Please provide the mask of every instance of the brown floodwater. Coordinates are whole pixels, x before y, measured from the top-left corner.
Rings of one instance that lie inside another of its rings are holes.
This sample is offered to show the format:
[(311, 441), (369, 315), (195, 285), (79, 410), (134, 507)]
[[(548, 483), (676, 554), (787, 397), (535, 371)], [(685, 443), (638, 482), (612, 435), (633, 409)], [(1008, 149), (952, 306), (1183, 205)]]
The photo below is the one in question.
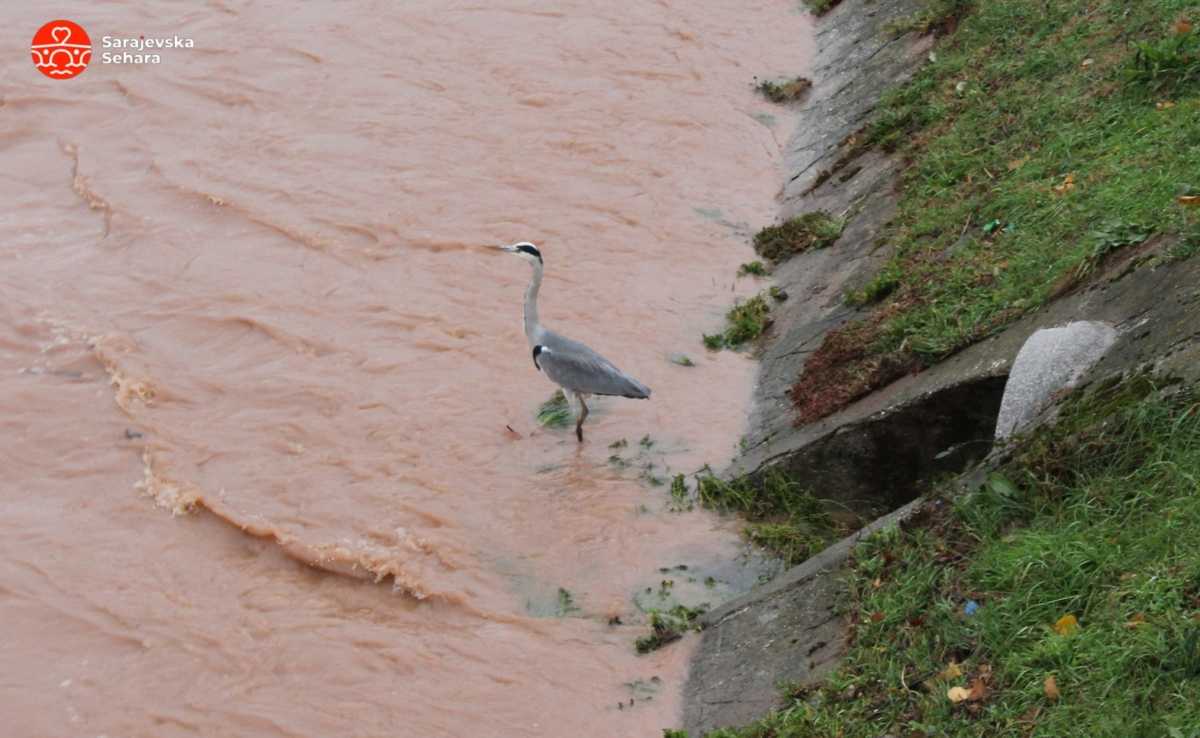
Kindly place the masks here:
[[(801, 72), (808, 60), (810, 23), (793, 0), (613, 3), (520, 0), (338, 4), (214, 0), (208, 3), (5, 4), (0, 107), (0, 543), (0, 707), (10, 736), (656, 736), (677, 722), (690, 639), (643, 657), (632, 649), (665, 578), (715, 599), (741, 586), (730, 563), (741, 554), (735, 523), (702, 511), (673, 512), (659, 479), (730, 459), (744, 426), (754, 367), (747, 356), (700, 347), (733, 299), (757, 288), (733, 274), (751, 255), (746, 234), (774, 216), (787, 112), (755, 97), (751, 78)], [(598, 398), (580, 446), (569, 429), (541, 429), (533, 414), (554, 388), (534, 369), (521, 329), (521, 302), (529, 265), (486, 246), (528, 239), (541, 246), (547, 265), (540, 310), (547, 325), (591, 345), (655, 390), (650, 402)], [(29, 63), (29, 37), (56, 16), (84, 25), (94, 44), (92, 65), (74, 80), (48, 80)], [(102, 37), (190, 37), (195, 48), (164, 49), (159, 64), (101, 64)], [(693, 369), (669, 362), (674, 352), (691, 355)]]

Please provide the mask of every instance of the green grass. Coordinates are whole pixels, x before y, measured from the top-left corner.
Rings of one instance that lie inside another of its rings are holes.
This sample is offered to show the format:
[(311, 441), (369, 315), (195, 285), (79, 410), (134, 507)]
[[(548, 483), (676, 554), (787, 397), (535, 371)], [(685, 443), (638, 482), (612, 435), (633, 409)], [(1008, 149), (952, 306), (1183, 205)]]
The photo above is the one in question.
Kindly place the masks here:
[(747, 479), (725, 481), (709, 473), (698, 474), (696, 496), (702, 506), (710, 509), (741, 513), (749, 522), (745, 530), (747, 539), (776, 555), (788, 566), (800, 563), (822, 549), (846, 531), (831, 518), (825, 503), (813, 496), (810, 490), (800, 482), (779, 471), (772, 471), (756, 484)]
[(780, 224), (765, 227), (755, 235), (753, 241), (756, 252), (773, 263), (781, 262), (799, 253), (816, 248), (824, 248), (835, 242), (843, 230), (844, 222), (820, 210), (792, 218)]
[(710, 351), (725, 348), (735, 349), (758, 338), (770, 326), (770, 305), (765, 298), (763, 292), (745, 301), (735, 304), (726, 315), (726, 328), (720, 334), (703, 334), (703, 343)]
[(806, 5), (814, 15), (820, 16), (826, 13), (841, 2), (841, 0), (804, 0)]
[[(1200, 394), (1190, 390), (1165, 399), (1144, 380), (1135, 380), (1067, 406), (1056, 429), (1038, 431), (974, 496), (948, 497), (903, 527), (884, 531), (860, 545), (853, 555), (848, 610), (852, 624), (850, 650), (835, 674), (811, 691), (793, 691), (785, 708), (750, 727), (712, 732), (712, 738), (933, 736), (1046, 737), (1193, 737), (1200, 731)], [(973, 697), (956, 703), (949, 694), (957, 686)], [(1055, 626), (1071, 615), (1078, 627)], [(1052, 676), (1058, 694), (1046, 687)]]
[[(1103, 263), (1152, 238), (1157, 243), (1185, 243), (1173, 256), (1193, 254), (1200, 243), (1200, 212), (1179, 199), (1200, 186), (1200, 35), (1181, 18), (1200, 24), (1200, 0), (988, 0), (935, 0), (924, 25), (954, 31), (935, 45), (936, 58), (906, 85), (886, 95), (874, 120), (852, 146), (872, 145), (897, 152), (906, 163), (898, 214), (883, 234), (895, 254), (877, 278), (845, 299), (870, 310), (860, 319), (827, 336), (792, 392), (803, 423), (822, 416), (919, 366), (928, 366), (1006, 327), (1015, 320), (1100, 274)], [(843, 389), (837, 403), (819, 397), (828, 386)]]
[(755, 261), (744, 263), (738, 268), (737, 276), (766, 276), (768, 273), (768, 269), (761, 261), (755, 260)]
[(677, 605), (669, 610), (651, 611), (651, 631), (648, 635), (640, 637), (635, 641), (635, 650), (641, 654), (647, 653), (680, 638), (684, 632), (695, 627), (695, 620), (707, 610), (707, 606), (703, 605), (693, 608), (682, 605)]
[(572, 419), (572, 413), (568, 402), (562, 390), (556, 390), (554, 394), (539, 407), (536, 416), (537, 421), (543, 426), (555, 428), (568, 426)]
[(581, 612), (581, 610), (575, 603), (573, 595), (567, 590), (560, 587), (557, 592), (557, 601), (555, 613), (556, 617), (564, 617)]
[(668, 504), (667, 509), (672, 512), (687, 512), (694, 509), (694, 504), (685, 479), (684, 474), (676, 474), (672, 479), (670, 486), (670, 501)]

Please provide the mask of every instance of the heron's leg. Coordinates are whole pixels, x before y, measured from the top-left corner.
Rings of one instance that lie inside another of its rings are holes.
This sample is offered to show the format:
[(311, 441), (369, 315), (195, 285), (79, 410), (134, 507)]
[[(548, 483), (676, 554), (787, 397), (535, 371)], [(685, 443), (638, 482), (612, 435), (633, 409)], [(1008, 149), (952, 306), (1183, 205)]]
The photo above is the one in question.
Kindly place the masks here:
[(581, 410), (577, 419), (576, 430), (577, 438), (579, 442), (583, 442), (582, 426), (588, 414), (588, 408), (584, 400), (584, 396), (580, 393), (576, 393), (576, 398), (578, 399)]

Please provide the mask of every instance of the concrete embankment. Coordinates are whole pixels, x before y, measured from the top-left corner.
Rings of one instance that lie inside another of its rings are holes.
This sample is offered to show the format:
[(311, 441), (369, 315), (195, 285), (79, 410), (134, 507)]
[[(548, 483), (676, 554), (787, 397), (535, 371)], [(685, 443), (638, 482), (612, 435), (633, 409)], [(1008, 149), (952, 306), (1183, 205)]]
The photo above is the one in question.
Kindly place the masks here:
[[(844, 293), (867, 282), (891, 254), (878, 236), (896, 210), (900, 159), (884, 152), (855, 146), (852, 138), (865, 126), (884, 91), (908, 78), (929, 55), (932, 38), (894, 32), (896, 21), (920, 10), (917, 0), (845, 0), (819, 22), (812, 92), (799, 110), (798, 132), (789, 145), (789, 177), (783, 191), (782, 218), (819, 210), (846, 217), (845, 231), (832, 247), (803, 253), (776, 267), (773, 278), (791, 297), (778, 310), (763, 352), (747, 447), (725, 475), (755, 477), (776, 468), (804, 481), (819, 497), (837, 500), (860, 513), (881, 513), (873, 523), (756, 590), (707, 613), (685, 693), (685, 727), (693, 737), (719, 727), (741, 725), (762, 716), (778, 703), (779, 683), (813, 683), (834, 668), (843, 653), (847, 621), (839, 606), (845, 595), (844, 569), (856, 540), (920, 508), (924, 481), (935, 475), (975, 468), (964, 477), (964, 487), (979, 476), (977, 464), (990, 450), (1010, 371), (1025, 341), (1037, 331), (1083, 320), (1106, 325), (1105, 352), (1090, 355), (1078, 371), (1061, 373), (1076, 387), (1096, 386), (1139, 371), (1193, 381), (1200, 378), (1200, 325), (1193, 319), (1200, 304), (1200, 261), (1162, 258), (1175, 244), (1157, 237), (1104, 264), (1089, 281), (997, 334), (918, 374), (907, 376), (814, 423), (798, 426), (788, 393), (809, 355), (830, 331), (859, 315), (842, 301)], [(1014, 409), (1011, 392), (1005, 410), (1035, 424), (1049, 421), (1063, 393), (1049, 392), (1052, 403)]]

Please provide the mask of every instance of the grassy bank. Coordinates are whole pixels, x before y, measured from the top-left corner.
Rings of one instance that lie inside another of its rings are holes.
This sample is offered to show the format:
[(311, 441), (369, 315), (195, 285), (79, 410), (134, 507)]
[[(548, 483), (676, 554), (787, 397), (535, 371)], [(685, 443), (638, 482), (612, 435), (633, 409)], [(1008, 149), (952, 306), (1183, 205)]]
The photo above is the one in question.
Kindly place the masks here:
[(966, 499), (949, 494), (908, 525), (880, 534), (858, 547), (852, 564), (850, 614), (853, 626), (849, 653), (837, 672), (820, 689), (792, 693), (789, 707), (753, 726), (710, 734), (714, 738), (933, 736), (1196, 736), (1200, 726), (1200, 535), (1200, 400), (1194, 392), (1169, 399), (1142, 399), (1149, 386), (1135, 381), (1068, 410), (1057, 429), (1040, 433), (975, 495)]
[(849, 532), (848, 518), (838, 521), (830, 514), (828, 502), (817, 499), (803, 483), (780, 472), (772, 471), (756, 484), (744, 478), (729, 482), (711, 474), (697, 475), (696, 496), (703, 507), (724, 512), (737, 512), (748, 520), (744, 533), (748, 540), (779, 557), (785, 566), (792, 566), (802, 562)]
[(1200, 0), (989, 0), (931, 0), (928, 10), (908, 25), (948, 32), (936, 45), (931, 60), (908, 85), (888, 95), (872, 123), (844, 146), (847, 156), (870, 145), (898, 153), (906, 163), (898, 215), (883, 236), (895, 254), (874, 281), (845, 298), (866, 310), (861, 318), (831, 333), (812, 356), (792, 392), (800, 423), (815, 420), (908, 372), (916, 371), (1000, 330), (1027, 313), (1091, 280), (1109, 262), (1144, 246), (1169, 245), (1163, 258), (1180, 258), (1200, 249), (1200, 34)]

